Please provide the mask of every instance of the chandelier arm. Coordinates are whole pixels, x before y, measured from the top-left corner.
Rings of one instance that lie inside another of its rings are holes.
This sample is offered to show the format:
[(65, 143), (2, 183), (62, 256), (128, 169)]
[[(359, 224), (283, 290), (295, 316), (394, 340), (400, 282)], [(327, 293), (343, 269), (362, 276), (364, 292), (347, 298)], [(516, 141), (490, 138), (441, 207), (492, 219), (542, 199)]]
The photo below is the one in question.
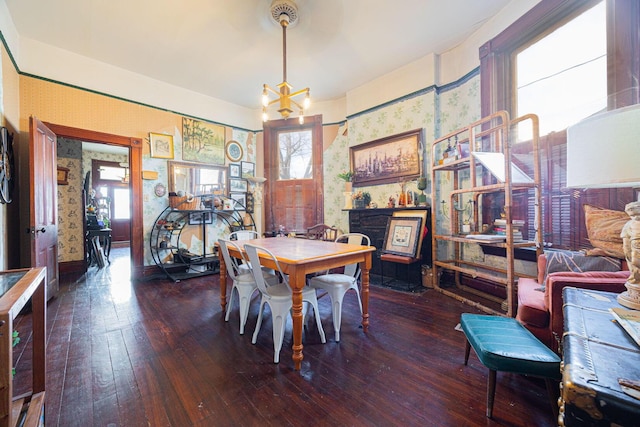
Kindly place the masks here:
[(278, 96), (280, 96), (280, 92), (273, 89), (268, 85), (265, 84), (264, 87), (269, 91)]
[(302, 110), (304, 109), (303, 106), (294, 100), (290, 98), (289, 97), (289, 101), (297, 107), (298, 109)]
[(309, 88), (305, 88), (292, 93), (288, 96), (292, 97), (300, 95), (305, 93), (309, 91)]

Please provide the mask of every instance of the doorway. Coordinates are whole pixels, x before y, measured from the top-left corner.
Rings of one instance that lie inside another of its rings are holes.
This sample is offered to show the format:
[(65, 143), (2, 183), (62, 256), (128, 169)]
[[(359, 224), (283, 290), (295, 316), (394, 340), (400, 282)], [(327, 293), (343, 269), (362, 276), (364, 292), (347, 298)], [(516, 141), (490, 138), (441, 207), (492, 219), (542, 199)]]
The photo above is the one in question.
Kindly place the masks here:
[[(129, 244), (130, 252), (131, 279), (135, 279), (143, 276), (143, 232), (142, 177), (142, 139), (116, 135), (53, 124), (45, 123), (58, 137), (85, 142), (95, 143), (103, 147), (119, 147), (129, 151), (129, 185), (130, 219), (131, 223)], [(79, 209), (84, 210), (84, 203), (79, 200), (76, 205)], [(76, 238), (84, 239), (80, 229)], [(80, 188), (82, 184), (78, 184), (78, 200), (80, 197)], [(85, 261), (83, 259), (78, 265), (84, 266)]]

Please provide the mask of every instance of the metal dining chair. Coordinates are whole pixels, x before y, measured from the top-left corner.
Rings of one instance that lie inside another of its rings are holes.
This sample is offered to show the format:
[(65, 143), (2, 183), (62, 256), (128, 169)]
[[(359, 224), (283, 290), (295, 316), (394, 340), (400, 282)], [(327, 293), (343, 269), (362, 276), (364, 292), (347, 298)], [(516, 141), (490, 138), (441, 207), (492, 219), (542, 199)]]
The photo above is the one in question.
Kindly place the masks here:
[[(355, 291), (358, 301), (361, 315), (362, 313), (362, 304), (360, 295), (359, 284), (360, 270), (358, 264), (353, 264), (345, 265), (343, 273), (334, 273), (328, 272), (325, 274), (309, 277), (308, 283), (311, 288), (317, 289), (321, 289), (327, 292), (331, 300), (333, 322), (336, 342), (340, 342), (340, 333), (342, 309), (342, 302), (345, 295), (351, 289)], [(345, 243), (370, 246), (370, 240), (368, 236), (360, 233), (347, 233), (337, 237), (335, 241)]]
[[(274, 354), (274, 363), (279, 363), (279, 356), (282, 346), (287, 319), (292, 307), (292, 291), (289, 285), (288, 278), (282, 271), (277, 259), (270, 251), (265, 248), (245, 243), (244, 247), (249, 259), (254, 278), (261, 295), (261, 299), (258, 318), (252, 340), (255, 345), (261, 327), (265, 303), (269, 305), (271, 311), (272, 319)], [(318, 308), (318, 303), (315, 290), (306, 286), (302, 291), (303, 307), (303, 319), (306, 318), (305, 302), (313, 307), (315, 318), (322, 343), (326, 343), (326, 337), (322, 326)], [(255, 268), (261, 265), (259, 251), (271, 259), (276, 267), (275, 272), (282, 274), (283, 282), (276, 285), (268, 286), (261, 273), (261, 269)]]
[[(244, 328), (247, 320), (251, 298), (257, 287), (256, 283), (251, 270), (246, 267), (246, 264), (240, 264), (237, 258), (231, 256), (229, 252), (229, 246), (233, 246), (241, 253), (241, 247), (233, 241), (220, 239), (218, 241), (224, 260), (228, 276), (231, 278), (233, 284), (229, 296), (225, 317), (225, 321), (229, 321), (230, 314), (233, 303), (235, 293), (237, 293), (239, 302), (240, 328), (240, 334), (244, 334)], [(267, 272), (262, 271), (262, 277), (264, 281), (270, 284), (275, 284), (279, 282), (279, 277)]]

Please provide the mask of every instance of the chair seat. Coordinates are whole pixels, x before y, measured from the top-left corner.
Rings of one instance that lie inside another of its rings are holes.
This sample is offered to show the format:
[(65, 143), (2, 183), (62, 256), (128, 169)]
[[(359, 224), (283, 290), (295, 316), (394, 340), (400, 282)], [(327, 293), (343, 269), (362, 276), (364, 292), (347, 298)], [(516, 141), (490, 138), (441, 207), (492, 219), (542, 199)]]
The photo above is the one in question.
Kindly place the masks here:
[(354, 277), (349, 275), (337, 273), (332, 273), (330, 274), (326, 274), (313, 277), (309, 279), (309, 285), (316, 287), (322, 287), (326, 285), (350, 287), (356, 281)]

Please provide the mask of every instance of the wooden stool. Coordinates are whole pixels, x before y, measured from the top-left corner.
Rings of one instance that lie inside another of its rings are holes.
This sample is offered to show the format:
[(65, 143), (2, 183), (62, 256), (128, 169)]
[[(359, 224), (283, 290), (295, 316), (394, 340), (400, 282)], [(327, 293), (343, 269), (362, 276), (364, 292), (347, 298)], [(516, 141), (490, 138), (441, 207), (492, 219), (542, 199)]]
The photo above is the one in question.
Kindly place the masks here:
[(487, 405), (486, 416), (491, 419), (495, 393), (496, 371), (502, 371), (544, 378), (554, 414), (558, 415), (557, 399), (558, 389), (553, 380), (559, 381), (561, 377), (560, 370), (560, 358), (515, 319), (497, 316), (462, 313), (460, 324), (466, 337), (464, 365), (467, 365), (471, 347), (473, 347), (482, 364), (490, 369), (487, 390)]

